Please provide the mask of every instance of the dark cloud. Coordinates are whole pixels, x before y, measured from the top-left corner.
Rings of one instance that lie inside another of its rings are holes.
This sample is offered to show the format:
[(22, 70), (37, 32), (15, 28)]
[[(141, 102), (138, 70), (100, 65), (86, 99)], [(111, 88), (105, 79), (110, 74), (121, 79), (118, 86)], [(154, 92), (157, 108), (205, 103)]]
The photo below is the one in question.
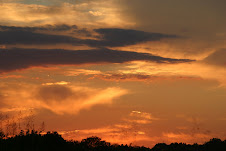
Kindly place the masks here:
[[(93, 47), (113, 47), (130, 45), (150, 41), (156, 41), (160, 40), (164, 38), (175, 38), (179, 37), (175, 35), (170, 35), (158, 33), (152, 33), (134, 30), (122, 29), (115, 28), (97, 29), (91, 32), (90, 32), (85, 29), (77, 29), (77, 26), (59, 25), (54, 26), (48, 25), (50, 26), (38, 27), (24, 27), (4, 26), (0, 26), (0, 44), (27, 44), (25, 45), (40, 44), (44, 45), (48, 44), (51, 45), (59, 44), (82, 45), (87, 45)], [(76, 35), (84, 34), (90, 37), (90, 39), (81, 39), (70, 36), (48, 34), (48, 31), (71, 31), (69, 35)], [(100, 38), (97, 40), (91, 39), (93, 32), (100, 34), (101, 35), (96, 38)], [(45, 33), (37, 33), (41, 30), (46, 31)]]
[(69, 26), (71, 25), (62, 24), (60, 25), (48, 25), (36, 27), (25, 27), (9, 26), (1, 26), (0, 24), (0, 28), (1, 30), (14, 31), (31, 31), (29, 32), (38, 31), (66, 31), (75, 30), (79, 28), (75, 25)]
[(75, 65), (79, 64), (100, 63), (122, 63), (130, 61), (134, 61), (138, 60), (149, 61), (160, 63), (175, 63), (188, 62), (193, 61), (188, 59), (180, 59), (164, 58), (159, 56), (155, 56), (147, 53), (143, 53), (124, 51), (111, 50), (107, 49), (89, 50), (79, 50), (75, 51), (71, 50), (51, 49), (19, 49), (15, 48), (13, 49), (0, 49), (0, 72), (15, 70), (20, 69), (24, 69), (32, 66), (36, 66), (59, 65)]
[(179, 36), (173, 35), (169, 35), (158, 33), (151, 33), (142, 31), (125, 29), (111, 28), (106, 28), (102, 29), (96, 29), (95, 31), (98, 33), (102, 35), (102, 41), (96, 43), (98, 44), (106, 46), (113, 46), (111, 47), (118, 46), (123, 46), (130, 45), (142, 42), (153, 41), (158, 41), (164, 38), (176, 38)]
[(81, 44), (81, 41), (79, 39), (67, 36), (59, 35), (52, 35), (40, 33), (36, 33), (28, 31), (20, 30), (11, 30), (9, 31), (0, 31), (0, 44), (25, 44), (29, 45), (36, 44), (44, 44), (42, 45), (50, 44), (63, 43), (68, 44), (72, 44), (76, 45)]
[(219, 50), (218, 50), (211, 54), (203, 60), (204, 62), (210, 64), (220, 66), (226, 67), (226, 49), (221, 49)]

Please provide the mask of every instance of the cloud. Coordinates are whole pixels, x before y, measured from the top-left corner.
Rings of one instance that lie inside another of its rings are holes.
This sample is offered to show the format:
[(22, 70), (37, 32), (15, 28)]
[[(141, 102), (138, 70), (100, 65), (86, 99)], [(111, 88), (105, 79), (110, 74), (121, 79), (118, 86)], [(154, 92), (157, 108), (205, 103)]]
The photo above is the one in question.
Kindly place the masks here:
[(32, 32), (37, 31), (66, 31), (77, 30), (78, 27), (75, 25), (59, 24), (57, 25), (46, 25), (40, 26), (28, 27), (24, 26), (26, 27), (14, 26), (6, 26), (0, 25), (0, 29), (4, 31), (28, 31)]
[(144, 124), (149, 124), (153, 122), (151, 121), (158, 120), (160, 119), (158, 118), (153, 117), (151, 113), (144, 112), (138, 111), (132, 111), (129, 115), (129, 117), (123, 120), (131, 124), (138, 124), (142, 125), (142, 124), (146, 125)]
[(144, 112), (138, 111), (132, 111), (130, 114), (131, 117), (142, 118), (148, 120), (160, 120), (157, 118), (153, 117), (151, 113)]
[(203, 61), (206, 63), (218, 66), (226, 67), (226, 49), (221, 49), (219, 50), (218, 50), (214, 52), (204, 59)]
[(102, 43), (103, 46), (112, 46), (110, 47), (121, 46), (132, 45), (138, 43), (150, 41), (159, 41), (164, 38), (179, 38), (179, 36), (174, 35), (170, 35), (158, 33), (151, 33), (142, 31), (126, 29), (110, 28), (104, 28), (102, 29), (96, 29), (95, 31), (100, 34), (102, 35), (102, 41), (99, 42), (101, 43), (97, 43), (97, 45), (101, 45), (99, 44)]
[(41, 87), (38, 91), (37, 98), (40, 100), (44, 100), (42, 101), (49, 102), (54, 101), (61, 102), (66, 100), (70, 97), (75, 96), (80, 97), (84, 95), (81, 93), (76, 93), (74, 92), (69, 88), (65, 86), (57, 85), (51, 85), (49, 86), (45, 86)]
[[(0, 15), (1, 13), (0, 19), (2, 24), (7, 25), (32, 25), (57, 24), (67, 23), (70, 24), (76, 24), (88, 26), (102, 26), (100, 27), (112, 26), (121, 27), (125, 25), (130, 25), (131, 23), (121, 18), (120, 13), (114, 3), (110, 0), (108, 2), (101, 0), (92, 0), (94, 1), (86, 0), (76, 0), (76, 2), (68, 1), (55, 2), (57, 1), (55, 0), (52, 4), (47, 1), (42, 2), (39, 0), (38, 2), (30, 1), (25, 3), (17, 2), (17, 1), (9, 3), (3, 2), (0, 6)], [(95, 15), (100, 14), (101, 13), (104, 14), (100, 17)], [(90, 14), (90, 11), (95, 12), (94, 15)], [(100, 13), (95, 13), (99, 11)]]
[[(161, 75), (149, 73), (144, 74), (134, 73), (136, 74), (130, 73), (120, 73), (122, 74), (116, 73), (98, 73), (89, 78), (89, 79), (93, 79), (96, 78), (108, 81), (120, 81), (124, 82), (131, 81), (136, 81), (151, 82), (159, 80), (191, 80), (202, 79), (199, 77), (186, 76), (178, 75), (173, 76), (169, 75)], [(126, 71), (129, 72), (131, 71)], [(125, 70), (124, 72), (126, 72)]]
[[(117, 87), (97, 88), (82, 87), (71, 85), (61, 85), (57, 84), (53, 85), (45, 85), (37, 86), (30, 84), (23, 85), (11, 87), (9, 83), (8, 85), (1, 86), (0, 105), (0, 111), (10, 112), (12, 111), (27, 110), (31, 108), (37, 111), (44, 109), (54, 112), (53, 113), (62, 115), (65, 114), (70, 114), (74, 115), (79, 113), (82, 110), (87, 110), (91, 108), (96, 105), (112, 104), (114, 99), (122, 96), (127, 94), (128, 90)], [(60, 83), (59, 81), (54, 83)]]
[(34, 97), (38, 100), (36, 101), (41, 101), (40, 104), (41, 104), (40, 108), (45, 108), (57, 114), (76, 114), (82, 110), (86, 109), (90, 109), (92, 107), (96, 105), (103, 104), (112, 104), (113, 99), (117, 98), (128, 93), (127, 90), (119, 88), (114, 87), (103, 89), (96, 90), (88, 88), (82, 87), (70, 87), (62, 86), (56, 85), (58, 86), (53, 86), (41, 87), (36, 96)]
[(193, 60), (185, 59), (180, 59), (164, 58), (159, 56), (155, 56), (150, 54), (124, 51), (120, 51), (107, 49), (93, 50), (79, 50), (75, 51), (69, 50), (51, 49), (19, 49), (15, 48), (13, 49), (0, 49), (0, 72), (3, 72), (17, 70), (35, 66), (62, 65), (71, 65), (99, 63), (121, 63), (138, 60), (149, 61), (160, 63), (175, 63), (190, 62)]
[(44, 83), (41, 85), (48, 85), (46, 86), (55, 85), (67, 85), (71, 82), (61, 81), (60, 82), (50, 83)]
[(90, 11), (88, 12), (94, 16), (102, 16), (104, 14), (98, 11)]
[(69, 76), (76, 76), (81, 74), (88, 75), (93, 75), (102, 74), (102, 72), (98, 70), (94, 70), (80, 69), (72, 69), (74, 70), (69, 70), (64, 73), (64, 75)]
[[(187, 62), (179, 64), (158, 64), (153, 62), (135, 61), (134, 62), (130, 62), (125, 66), (127, 67), (122, 68), (119, 70), (120, 74), (116, 76), (112, 76), (113, 73), (108, 74), (104, 75), (98, 75), (95, 77), (100, 78), (106, 80), (113, 80), (113, 79), (117, 80), (123, 81), (124, 76), (125, 77), (124, 81), (131, 81), (136, 80), (136, 79), (135, 76), (137, 74), (146, 75), (150, 75), (151, 76), (149, 80), (160, 80), (158, 81), (167, 80), (193, 80), (197, 82), (202, 82), (207, 81), (205, 82), (215, 81), (218, 86), (222, 86), (225, 87), (226, 80), (225, 78), (226, 70), (223, 68), (216, 68), (216, 66), (213, 66), (207, 65), (198, 61), (191, 62), (189, 63)], [(144, 78), (144, 81), (148, 81), (148, 76), (146, 80)], [(120, 76), (121, 77), (123, 78), (120, 80)], [(137, 80), (141, 80), (142, 79), (138, 79)]]
[(107, 74), (97, 74), (90, 78), (90, 79), (97, 78), (104, 80), (111, 81), (145, 81), (155, 79), (155, 77), (150, 75), (136, 74), (120, 74), (114, 73), (116, 74), (111, 74), (105, 73)]
[[(76, 25), (71, 26), (69, 25), (63, 24), (61, 25), (50, 25), (35, 27), (27, 27), (5, 26), (0, 26), (0, 44), (4, 45), (11, 44), (11, 45), (16, 44), (22, 44), (31, 45), (40, 44), (44, 45), (57, 44), (84, 45), (94, 47), (115, 47), (122, 46), (131, 45), (143, 42), (152, 41), (159, 41), (164, 38), (179, 38), (175, 35), (170, 35), (158, 33), (151, 33), (142, 31), (125, 29), (113, 28), (108, 28), (96, 29), (93, 31), (88, 31), (85, 29), (77, 29)], [(48, 33), (54, 31), (54, 32), (59, 31), (69, 31), (69, 36), (63, 35), (56, 35)], [(76, 38), (71, 36), (72, 34), (77, 36), (86, 34), (84, 35), (90, 36), (86, 39), (82, 39)], [(45, 31), (45, 33), (37, 33), (41, 31)], [(99, 38), (96, 41), (93, 37)]]
[(21, 75), (6, 75), (2, 74), (4, 75), (0, 75), (0, 79), (12, 79), (10, 78), (15, 79), (20, 79), (25, 77)]
[(62, 44), (66, 44), (81, 45), (82, 43), (80, 39), (74, 38), (69, 36), (57, 35), (53, 35), (40, 33), (36, 33), (29, 31), (30, 29), (25, 30), (25, 29), (21, 30), (12, 30), (0, 31), (0, 44), (4, 45), (11, 44), (25, 44), (29, 45), (40, 44), (44, 45), (51, 44), (55, 44), (57, 43)]

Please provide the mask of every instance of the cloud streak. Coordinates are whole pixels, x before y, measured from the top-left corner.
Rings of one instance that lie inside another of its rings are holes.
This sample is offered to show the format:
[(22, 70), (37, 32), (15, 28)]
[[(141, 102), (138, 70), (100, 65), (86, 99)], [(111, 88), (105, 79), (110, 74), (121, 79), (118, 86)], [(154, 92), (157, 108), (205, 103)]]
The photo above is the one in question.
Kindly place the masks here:
[(132, 45), (138, 43), (150, 41), (159, 41), (164, 38), (179, 38), (179, 36), (174, 35), (170, 35), (158, 33), (151, 33), (142, 31), (125, 29), (113, 28), (107, 28), (103, 29), (96, 29), (95, 31), (98, 33), (102, 35), (102, 39), (104, 40), (99, 43), (96, 44), (98, 45), (109, 46), (113, 47), (117, 46), (121, 46)]
[[(70, 26), (70, 25), (63, 24), (61, 25), (50, 25), (35, 27), (27, 27), (5, 26), (0, 26), (0, 44), (5, 45), (9, 45), (9, 44), (13, 45), (18, 44), (32, 45), (37, 44), (46, 45), (57, 44), (84, 45), (94, 47), (114, 47), (132, 45), (139, 43), (150, 41), (159, 41), (164, 38), (179, 38), (179, 36), (174, 35), (170, 35), (158, 33), (153, 33), (136, 30), (125, 29), (115, 28), (106, 28), (94, 29), (93, 31), (89, 31), (85, 29), (76, 29), (79, 28), (75, 25)], [(72, 35), (76, 35), (78, 36), (84, 34), (90, 36), (86, 39), (81, 39), (70, 36)], [(66, 32), (70, 35), (55, 35), (50, 32)], [(96, 40), (92, 38), (95, 36)], [(46, 33), (39, 33), (44, 32)]]
[(20, 49), (14, 48), (16, 49), (0, 49), (0, 72), (3, 72), (24, 69), (35, 66), (62, 65), (71, 65), (88, 64), (111, 63), (121, 63), (138, 60), (149, 61), (160, 63), (175, 63), (190, 62), (193, 60), (185, 59), (180, 59), (164, 58), (159, 56), (155, 56), (150, 54), (124, 51), (120, 51), (107, 49), (91, 50), (79, 50), (75, 51), (69, 50), (51, 49), (53, 50), (45, 49)]
[(59, 24), (61, 25), (48, 25), (40, 26), (28, 27), (12, 26), (6, 26), (0, 25), (0, 29), (4, 31), (28, 31), (32, 32), (37, 31), (65, 31), (76, 30), (78, 27), (75, 25)]

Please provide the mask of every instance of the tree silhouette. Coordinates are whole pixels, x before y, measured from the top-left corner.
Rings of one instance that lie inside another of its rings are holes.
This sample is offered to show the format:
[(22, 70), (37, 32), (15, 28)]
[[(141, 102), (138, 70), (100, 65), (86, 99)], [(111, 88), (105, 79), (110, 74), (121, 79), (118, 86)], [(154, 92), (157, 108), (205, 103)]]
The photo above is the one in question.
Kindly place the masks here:
[(21, 131), (19, 135), (12, 137), (4, 139), (5, 138), (0, 138), (0, 150), (3, 151), (226, 151), (226, 141), (221, 141), (220, 139), (214, 138), (202, 145), (196, 144), (191, 145), (183, 143), (172, 143), (168, 145), (164, 143), (160, 143), (155, 145), (152, 149), (144, 147), (123, 145), (123, 144), (119, 145), (115, 144), (113, 145), (105, 141), (102, 141), (101, 138), (94, 136), (83, 139), (81, 142), (77, 141), (67, 141), (62, 138), (57, 132), (47, 132), (47, 134), (41, 135), (36, 131), (32, 131), (28, 134), (24, 134), (24, 131)]

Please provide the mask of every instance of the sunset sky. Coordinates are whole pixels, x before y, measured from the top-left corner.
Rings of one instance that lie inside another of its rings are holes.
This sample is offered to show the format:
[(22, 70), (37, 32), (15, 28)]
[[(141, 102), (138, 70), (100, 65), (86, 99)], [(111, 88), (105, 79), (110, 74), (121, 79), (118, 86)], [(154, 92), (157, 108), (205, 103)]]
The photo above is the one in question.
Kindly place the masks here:
[(226, 9), (226, 0), (220, 0), (74, 0), (0, 0), (0, 113), (9, 117), (2, 119), (3, 126), (6, 121), (20, 121), (22, 125), (26, 125), (26, 120), (32, 116), (36, 130), (44, 120), (46, 131), (57, 131), (67, 139), (80, 140), (89, 136), (98, 136), (107, 141), (114, 143), (125, 143), (150, 147), (158, 143), (184, 142), (189, 143), (202, 143), (214, 137), (226, 139)]

